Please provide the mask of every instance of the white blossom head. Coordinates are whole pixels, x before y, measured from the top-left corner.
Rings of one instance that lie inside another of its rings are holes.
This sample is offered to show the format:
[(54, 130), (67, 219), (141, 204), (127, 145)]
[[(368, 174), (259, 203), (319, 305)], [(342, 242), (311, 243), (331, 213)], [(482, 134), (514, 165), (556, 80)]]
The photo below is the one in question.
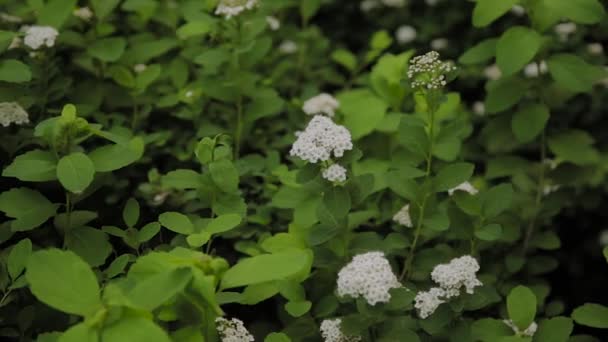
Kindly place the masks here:
[(93, 14), (92, 10), (88, 7), (82, 7), (78, 8), (73, 11), (73, 15), (83, 20), (84, 21), (89, 21), (92, 19), (93, 15)]
[(460, 290), (463, 286), (468, 294), (474, 294), (474, 288), (483, 285), (477, 278), (476, 274), (480, 268), (476, 259), (468, 255), (466, 255), (461, 257), (452, 259), (448, 264), (440, 264), (436, 266), (431, 273), (431, 277), (445, 292), (446, 299), (460, 295)]
[(394, 221), (401, 225), (412, 228), (413, 226), (409, 210), (410, 209), (410, 205), (408, 204), (404, 206), (393, 216), (393, 221)]
[(382, 252), (368, 252), (354, 257), (351, 262), (342, 268), (338, 273), (337, 290), (339, 296), (349, 296), (354, 298), (363, 297), (371, 306), (381, 302), (386, 303), (390, 301), (391, 296), (389, 290), (393, 288), (398, 288), (402, 286), (393, 272), (389, 263)]
[(561, 23), (556, 25), (554, 29), (555, 33), (557, 34), (561, 41), (566, 41), (569, 37), (570, 35), (574, 34), (577, 30), (577, 26), (575, 23), (571, 22), (564, 22), (566, 23)]
[(522, 337), (533, 337), (537, 330), (538, 326), (536, 322), (532, 322), (525, 330), (521, 331), (519, 329), (511, 320), (504, 319), (503, 322), (512, 329), (517, 336)]
[(445, 38), (436, 38), (431, 41), (430, 45), (433, 50), (439, 51), (444, 50), (448, 47), (449, 43), (449, 41)]
[(48, 26), (29, 26), (21, 29), (25, 32), (25, 36), (23, 40), (24, 44), (34, 50), (37, 50), (43, 46), (49, 47), (53, 47), (56, 39), (59, 34), (55, 28)]
[(417, 310), (420, 318), (424, 319), (433, 314), (438, 307), (442, 304), (446, 302), (445, 300), (446, 292), (441, 288), (437, 287), (433, 287), (427, 291), (422, 291), (418, 292), (415, 298), (415, 302), (414, 306)]
[(253, 9), (257, 6), (258, 2), (257, 0), (221, 0), (218, 5), (215, 11), (215, 14), (224, 16), (226, 20), (239, 15), (244, 11)]
[(302, 109), (306, 114), (310, 115), (314, 115), (323, 114), (333, 118), (335, 114), (335, 110), (339, 108), (339, 102), (332, 96), (326, 93), (322, 93), (309, 99), (305, 102)]
[(362, 337), (354, 336), (347, 336), (342, 333), (341, 328), (341, 318), (336, 318), (334, 319), (327, 319), (322, 321), (320, 328), (321, 334), (325, 342), (360, 342)]
[(396, 39), (399, 44), (407, 44), (415, 40), (417, 36), (417, 32), (415, 28), (409, 25), (404, 25), (397, 28), (395, 35)]
[(312, 163), (316, 163), (320, 161), (326, 161), (333, 157), (342, 157), (345, 151), (351, 150), (353, 146), (350, 132), (343, 126), (335, 124), (330, 118), (320, 115), (316, 115), (311, 120), (304, 131), (297, 134), (297, 138), (290, 151), (290, 155)]
[(296, 43), (294, 41), (290, 40), (284, 40), (279, 46), (279, 51), (283, 54), (292, 54), (298, 51), (298, 47)]
[(487, 67), (486, 67), (483, 72), (485, 77), (490, 80), (497, 80), (501, 78), (502, 77), (502, 73), (499, 67), (495, 64), (492, 65)]
[(322, 171), (322, 177), (327, 180), (333, 183), (341, 183), (346, 181), (347, 177), (347, 171), (345, 168), (338, 164), (332, 164), (332, 165), (328, 167)]
[(415, 57), (411, 60), (407, 75), (411, 82), (412, 88), (431, 89), (437, 89), (441, 88), (447, 84), (447, 75), (457, 69), (451, 62), (441, 62), (439, 53), (435, 51), (431, 51), (424, 55)]
[(220, 336), (222, 342), (250, 342), (254, 341), (254, 338), (248, 331), (241, 320), (234, 318), (229, 320), (221, 317), (215, 319), (217, 330)]
[(481, 116), (485, 115), (485, 105), (484, 103), (480, 101), (477, 101), (473, 103), (473, 108), (472, 106), (473, 111), (476, 115)]
[(144, 72), (147, 68), (147, 65), (145, 64), (140, 64), (142, 63), (134, 65), (133, 69), (136, 73), (140, 73)]
[(514, 5), (511, 9), (511, 13), (512, 13), (516, 16), (520, 17), (524, 15), (525, 15), (526, 11), (524, 7), (520, 5)]
[(548, 67), (546, 61), (545, 62), (544, 60), (539, 63), (531, 63), (527, 65), (524, 69), (524, 75), (529, 78), (536, 78), (548, 72)]
[(16, 102), (2, 102), (0, 105), (0, 125), (7, 127), (12, 124), (18, 125), (22, 125), (30, 122), (28, 113)]
[(386, 6), (387, 7), (401, 8), (405, 6), (407, 4), (407, 0), (381, 0), (382, 4)]
[(449, 196), (453, 195), (456, 191), (463, 191), (468, 193), (472, 195), (477, 195), (478, 191), (469, 181), (462, 183), (454, 188), (448, 190)]
[(587, 50), (590, 54), (595, 55), (601, 55), (604, 53), (604, 49), (602, 44), (600, 43), (591, 43), (587, 45)]
[(276, 17), (272, 16), (266, 16), (266, 18), (265, 18), (268, 25), (272, 31), (277, 31), (280, 27), (281, 26), (280, 22)]

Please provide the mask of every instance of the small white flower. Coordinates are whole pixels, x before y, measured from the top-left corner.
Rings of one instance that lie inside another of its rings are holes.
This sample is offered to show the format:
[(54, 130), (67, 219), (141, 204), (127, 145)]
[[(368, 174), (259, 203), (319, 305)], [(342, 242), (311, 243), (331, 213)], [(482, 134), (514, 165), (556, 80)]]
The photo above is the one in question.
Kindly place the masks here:
[(368, 12), (375, 8), (379, 7), (380, 4), (378, 0), (365, 0), (360, 3), (360, 9), (364, 12)]
[(93, 13), (91, 9), (88, 7), (82, 7), (78, 8), (73, 11), (73, 15), (85, 21), (89, 21), (93, 17)]
[(441, 304), (446, 302), (444, 298), (445, 296), (445, 291), (437, 286), (426, 291), (422, 291), (418, 292), (415, 298), (415, 304), (414, 306), (418, 311), (420, 318), (424, 319), (434, 313), (435, 311)]
[(389, 290), (393, 288), (398, 288), (402, 286), (394, 274), (388, 261), (382, 252), (368, 252), (354, 257), (351, 262), (342, 268), (338, 273), (337, 288), (337, 292), (339, 296), (349, 296), (354, 298), (363, 297), (370, 305), (374, 305), (380, 302), (385, 303), (390, 301), (391, 296)]
[(12, 124), (18, 125), (22, 125), (30, 122), (28, 113), (16, 102), (2, 102), (0, 105), (0, 125), (7, 127)]
[(408, 227), (413, 227), (413, 226), (409, 210), (410, 209), (410, 205), (408, 204), (404, 206), (393, 216), (393, 221), (394, 221), (401, 225)]
[(473, 105), (473, 111), (476, 115), (481, 116), (485, 115), (485, 105), (484, 103), (480, 101), (476, 101)]
[(411, 42), (415, 40), (417, 36), (417, 32), (415, 28), (411, 26), (407, 25), (403, 25), (398, 28), (395, 34), (397, 42), (400, 44), (406, 44)]
[(246, 10), (250, 10), (257, 6), (258, 3), (257, 0), (221, 0), (216, 9), (215, 14), (218, 15), (223, 15), (227, 19), (237, 16)]
[(478, 191), (472, 184), (468, 182), (463, 182), (465, 183), (462, 183), (456, 187), (449, 190), (448, 189), (449, 196), (453, 195), (455, 191), (463, 191), (468, 193), (472, 195), (477, 195)]
[(34, 50), (38, 50), (41, 46), (53, 47), (56, 39), (59, 33), (55, 28), (48, 26), (30, 26), (22, 28), (25, 33), (24, 44)]
[(561, 23), (556, 25), (554, 29), (561, 41), (566, 41), (569, 37), (569, 36), (577, 31), (577, 26), (575, 23), (571, 22), (567, 22), (565, 23)]
[(194, 96), (194, 92), (190, 90), (188, 91), (186, 91), (185, 96), (187, 98), (192, 98)]
[(217, 330), (220, 336), (222, 342), (250, 342), (254, 341), (254, 338), (248, 331), (244, 326), (243, 322), (238, 319), (234, 318), (228, 320), (219, 316), (215, 321), (216, 322)]
[(495, 64), (489, 66), (484, 69), (484, 74), (487, 79), (492, 80), (497, 80), (501, 78), (502, 77), (502, 73), (499, 67)]
[(590, 54), (595, 55), (602, 55), (604, 51), (603, 45), (600, 43), (591, 43), (587, 45), (587, 50)]
[(339, 108), (339, 102), (332, 96), (326, 93), (322, 93), (309, 99), (305, 102), (302, 109), (306, 114), (311, 115), (324, 114), (332, 118), (335, 114), (335, 110)]
[(381, 1), (385, 6), (390, 7), (400, 8), (404, 7), (407, 3), (407, 0), (381, 0)]
[(441, 88), (447, 84), (447, 74), (456, 70), (456, 68), (452, 63), (440, 61), (440, 54), (434, 50), (423, 55), (412, 58), (407, 72), (407, 76), (410, 80), (413, 88), (429, 89), (437, 89)]
[(22, 22), (23, 20), (19, 17), (11, 15), (7, 13), (2, 12), (1, 14), (0, 12), (0, 21), (7, 23), (17, 24)]
[(281, 25), (279, 20), (276, 17), (272, 16), (266, 16), (266, 21), (268, 25), (272, 31), (275, 31), (279, 29)]
[(510, 320), (506, 319), (502, 321), (513, 330), (516, 335), (523, 337), (533, 337), (537, 330), (538, 326), (536, 322), (532, 322), (524, 331), (520, 331), (518, 327)]
[(466, 255), (461, 257), (452, 259), (448, 264), (442, 264), (436, 265), (431, 274), (431, 278), (445, 291), (446, 298), (451, 298), (460, 295), (460, 290), (463, 286), (468, 294), (474, 294), (474, 288), (483, 285), (477, 278), (476, 274), (480, 268), (476, 259), (468, 255)]
[(327, 319), (322, 321), (320, 328), (321, 334), (325, 342), (360, 342), (362, 338), (355, 336), (347, 336), (342, 333), (341, 328), (341, 320), (339, 317), (334, 319)]
[(524, 75), (529, 78), (535, 78), (547, 73), (548, 71), (548, 67), (546, 61), (542, 61), (538, 64), (534, 62), (527, 65), (524, 69)]
[(316, 115), (311, 120), (304, 131), (297, 134), (297, 138), (290, 151), (290, 155), (312, 163), (329, 160), (332, 156), (337, 157), (342, 157), (345, 151), (351, 150), (353, 146), (350, 132), (343, 126), (335, 124), (330, 118), (320, 115)]
[(133, 70), (137, 73), (141, 73), (147, 69), (147, 66), (144, 64), (136, 64), (133, 68)]
[(447, 39), (443, 38), (436, 38), (438, 39), (433, 39), (430, 44), (431, 48), (434, 50), (438, 51), (445, 50), (448, 46), (449, 43)]
[(296, 52), (297, 52), (298, 48), (297, 44), (293, 41), (289, 40), (286, 40), (281, 43), (279, 47), (279, 51), (284, 54), (292, 54)]
[(520, 17), (524, 15), (525, 15), (526, 11), (525, 8), (520, 5), (514, 5), (511, 10), (511, 14), (512, 13), (517, 16)]
[(338, 164), (333, 164), (330, 166), (322, 171), (322, 177), (327, 180), (334, 183), (339, 182), (345, 182), (347, 178), (347, 171), (345, 168)]

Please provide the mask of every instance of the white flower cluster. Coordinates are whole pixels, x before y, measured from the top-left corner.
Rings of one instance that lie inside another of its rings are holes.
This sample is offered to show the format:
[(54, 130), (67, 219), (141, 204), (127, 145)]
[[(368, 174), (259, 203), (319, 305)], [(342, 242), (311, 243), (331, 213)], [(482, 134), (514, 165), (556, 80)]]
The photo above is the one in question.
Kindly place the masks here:
[(587, 50), (590, 54), (595, 55), (601, 55), (604, 53), (604, 49), (602, 44), (600, 43), (591, 43), (587, 45)]
[(280, 21), (275, 17), (273, 16), (266, 16), (266, 18), (265, 18), (268, 25), (272, 31), (275, 31), (279, 29), (281, 25)]
[(257, 6), (258, 3), (257, 0), (221, 0), (216, 9), (215, 14), (218, 15), (223, 15), (227, 19), (237, 16), (242, 12), (246, 10), (250, 10)]
[(565, 23), (561, 23), (556, 25), (554, 29), (556, 34), (557, 34), (561, 41), (566, 41), (569, 37), (570, 35), (574, 34), (577, 30), (577, 26), (575, 23), (571, 22), (567, 22)]
[(438, 50), (436, 51), (444, 50), (448, 47), (449, 43), (449, 41), (445, 38), (436, 38), (431, 41), (430, 45), (433, 50)]
[(435, 51), (431, 51), (424, 55), (415, 57), (410, 62), (410, 66), (407, 73), (408, 78), (411, 80), (412, 87), (416, 88), (437, 89), (442, 87), (447, 84), (446, 74), (456, 70), (456, 68), (451, 62), (444, 62), (439, 59), (440, 55)]
[(279, 46), (279, 51), (283, 54), (292, 54), (298, 51), (298, 47), (296, 43), (294, 41), (290, 40), (284, 40)]
[(506, 320), (506, 319), (502, 321), (513, 330), (517, 336), (526, 337), (533, 337), (537, 330), (538, 326), (536, 322), (532, 322), (524, 331), (520, 331), (518, 327), (511, 321), (513, 320)]
[(548, 67), (546, 61), (545, 62), (544, 60), (539, 63), (531, 63), (527, 65), (524, 69), (524, 75), (529, 78), (536, 78), (540, 75), (546, 74), (548, 71)]
[(320, 115), (316, 115), (311, 120), (304, 131), (297, 133), (297, 139), (292, 146), (290, 153), (291, 156), (296, 156), (303, 160), (313, 163), (329, 160), (333, 156), (338, 157), (342, 157), (344, 152), (353, 148), (350, 132), (343, 126), (335, 124), (330, 118)]
[(431, 277), (440, 287), (434, 287), (427, 291), (418, 292), (415, 298), (415, 307), (418, 311), (421, 318), (425, 319), (435, 311), (440, 304), (444, 303), (449, 299), (460, 295), (461, 288), (465, 286), (465, 291), (470, 294), (474, 293), (474, 288), (483, 284), (477, 278), (476, 274), (480, 267), (476, 259), (467, 255), (453, 259), (447, 264), (438, 264), (431, 273)]
[(502, 77), (502, 73), (499, 67), (495, 64), (492, 65), (487, 67), (486, 67), (483, 72), (485, 77), (490, 80), (497, 80), (501, 78)]
[(328, 167), (322, 171), (322, 177), (327, 180), (331, 182), (345, 182), (347, 178), (347, 170), (342, 166), (338, 164), (332, 164), (332, 165)]
[(474, 113), (479, 116), (481, 116), (485, 115), (485, 105), (484, 103), (480, 101), (475, 101), (472, 108)]
[(73, 15), (83, 20), (84, 21), (88, 21), (92, 19), (93, 15), (93, 14), (92, 10), (88, 7), (82, 7), (78, 8), (73, 11)]
[(399, 44), (406, 44), (411, 42), (415, 40), (417, 36), (417, 32), (415, 28), (411, 26), (407, 25), (404, 25), (397, 28), (395, 35), (396, 39)]
[(34, 50), (37, 50), (43, 46), (49, 47), (53, 47), (56, 39), (59, 34), (55, 28), (48, 26), (28, 26), (21, 29), (25, 32), (25, 36), (23, 40), (24, 44)]
[(477, 195), (478, 191), (474, 186), (467, 181), (467, 182), (462, 183), (454, 188), (448, 190), (449, 196), (453, 195), (456, 191), (463, 191), (468, 193), (472, 195)]
[(0, 20), (1, 22), (17, 24), (22, 22), (22, 19), (19, 17), (11, 15), (7, 13), (2, 12), (1, 14), (0, 12)]
[(0, 125), (7, 127), (12, 124), (21, 125), (29, 122), (29, 115), (18, 103), (14, 102), (2, 102), (0, 105)]
[(516, 16), (520, 17), (526, 14), (526, 12), (525, 8), (520, 5), (514, 5), (511, 9), (511, 13), (512, 13)]
[(322, 321), (320, 328), (322, 336), (325, 342), (360, 342), (361, 338), (357, 336), (347, 336), (342, 333), (341, 328), (341, 321), (340, 317), (335, 319), (327, 319)]
[(337, 290), (339, 296), (350, 296), (354, 298), (362, 296), (371, 305), (381, 302), (385, 303), (389, 301), (391, 297), (389, 290), (393, 288), (398, 288), (402, 286), (394, 274), (388, 261), (382, 252), (368, 252), (355, 256), (350, 263), (343, 267), (338, 273)]
[(147, 68), (147, 65), (145, 64), (140, 64), (142, 63), (134, 65), (133, 69), (136, 73), (140, 73), (144, 72)]
[(335, 110), (339, 108), (339, 103), (334, 97), (326, 93), (322, 93), (309, 99), (305, 102), (302, 109), (306, 114), (311, 115), (324, 114), (330, 117), (334, 117), (335, 113)]
[(413, 227), (413, 226), (409, 210), (410, 206), (408, 203), (407, 205), (403, 206), (393, 217), (393, 221), (394, 221), (401, 225), (408, 227)]
[(254, 341), (254, 338), (248, 331), (241, 320), (234, 318), (230, 320), (220, 317), (215, 320), (217, 328), (219, 334), (222, 342), (250, 342)]

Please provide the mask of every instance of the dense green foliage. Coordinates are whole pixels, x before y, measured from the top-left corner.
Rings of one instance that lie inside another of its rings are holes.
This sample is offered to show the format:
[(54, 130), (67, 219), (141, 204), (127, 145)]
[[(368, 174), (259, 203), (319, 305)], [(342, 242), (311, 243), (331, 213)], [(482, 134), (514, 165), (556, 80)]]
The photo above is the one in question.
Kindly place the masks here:
[[(608, 176), (607, 61), (599, 42), (608, 39), (608, 20), (600, 0), (0, 0), (0, 339), (47, 342), (229, 341), (222, 318), (242, 320), (256, 341), (600, 342), (608, 328), (605, 261), (608, 261), (608, 233), (582, 231), (585, 212), (601, 214)], [(441, 302), (427, 314), (421, 309), (422, 296), (432, 289), (450, 291), (442, 278), (467, 261), (454, 295), (441, 292)], [(365, 294), (351, 295), (349, 276), (385, 283), (389, 298), (375, 303)], [(559, 290), (571, 273), (584, 268), (580, 290)], [(336, 148), (318, 161), (306, 153), (326, 143)], [(334, 331), (344, 335), (334, 339), (326, 333), (331, 320), (340, 318)], [(306, 144), (315, 124), (323, 128), (314, 143)], [(374, 266), (356, 274), (363, 255)], [(587, 241), (573, 249), (563, 249), (568, 239)], [(581, 260), (600, 260), (594, 267), (583, 268)], [(324, 92), (332, 95), (312, 103), (308, 100)], [(367, 252), (382, 252), (386, 265)], [(244, 6), (229, 19), (225, 12)], [(430, 50), (440, 50), (442, 62)]]

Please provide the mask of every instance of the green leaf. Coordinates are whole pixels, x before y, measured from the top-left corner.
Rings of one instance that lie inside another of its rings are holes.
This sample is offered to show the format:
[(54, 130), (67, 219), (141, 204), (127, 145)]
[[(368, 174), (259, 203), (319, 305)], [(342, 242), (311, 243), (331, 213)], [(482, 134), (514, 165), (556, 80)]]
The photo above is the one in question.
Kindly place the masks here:
[(459, 62), (466, 65), (479, 64), (487, 61), (494, 57), (496, 53), (496, 47), (498, 40), (497, 38), (492, 38), (490, 39), (486, 39), (469, 49), (459, 58)]
[(496, 48), (496, 61), (502, 72), (503, 76), (509, 76), (519, 71), (535, 57), (541, 46), (542, 38), (540, 34), (533, 30), (522, 26), (514, 26), (507, 30), (501, 37), (497, 43)]
[(114, 62), (120, 59), (123, 54), (127, 46), (127, 42), (124, 38), (116, 37), (114, 38), (106, 38), (97, 40), (87, 47), (87, 53), (91, 56), (98, 59), (103, 62)]
[(474, 165), (470, 163), (453, 163), (455, 164), (450, 164), (440, 170), (437, 175), (435, 179), (435, 190), (438, 192), (446, 191), (451, 189), (465, 182), (470, 179), (473, 174), (474, 170)]
[(81, 193), (90, 185), (94, 178), (95, 172), (95, 168), (93, 163), (89, 157), (85, 154), (80, 152), (77, 152), (61, 158), (57, 165), (57, 177), (65, 189), (77, 194)]
[(309, 301), (289, 301), (284, 306), (286, 311), (293, 317), (300, 317), (305, 314), (311, 309), (312, 305), (313, 304)]
[(599, 304), (591, 303), (587, 303), (575, 309), (572, 314), (572, 317), (576, 323), (586, 326), (596, 328), (608, 329), (608, 307)]
[(7, 59), (0, 61), (0, 81), (3, 81), (13, 83), (18, 83), (29, 82), (32, 77), (31, 71), (29, 66), (17, 60), (11, 59)]
[(473, 12), (473, 25), (476, 27), (483, 27), (488, 25), (509, 11), (515, 4), (519, 3), (519, 0), (503, 0), (499, 1), (491, 0), (477, 0), (477, 2)]
[(140, 316), (126, 316), (117, 320), (113, 324), (105, 325), (102, 333), (101, 340), (105, 342), (116, 341), (143, 342), (171, 342), (171, 339), (163, 329), (150, 320)]
[(212, 161), (213, 157), (213, 152), (215, 148), (215, 142), (212, 138), (205, 137), (198, 143), (195, 150), (195, 154), (199, 162), (203, 165), (205, 165)]
[(605, 10), (602, 4), (597, 0), (544, 0), (544, 4), (551, 10), (555, 11), (558, 16), (567, 18), (575, 22), (583, 24), (592, 24), (599, 23), (605, 16)]
[(309, 20), (310, 18), (316, 14), (319, 9), (321, 5), (321, 0), (311, 0), (307, 1), (302, 1), (300, 4), (300, 12), (302, 17), (305, 22)]
[(536, 313), (537, 299), (535, 295), (529, 288), (522, 286), (517, 286), (511, 290), (507, 298), (507, 308), (509, 315), (509, 317), (518, 328), (521, 331), (525, 330), (534, 320)]
[(135, 198), (130, 198), (127, 202), (123, 210), (123, 220), (128, 227), (134, 227), (139, 219), (140, 215), (140, 207), (138, 202)]
[(213, 26), (213, 22), (207, 17), (200, 17), (199, 20), (189, 22), (183, 25), (177, 29), (176, 33), (179, 39), (184, 40), (193, 37), (202, 36), (206, 34), (211, 30)]
[(186, 239), (187, 243), (192, 247), (198, 248), (206, 244), (211, 238), (211, 234), (205, 231), (202, 231), (204, 232), (188, 235)]
[(161, 181), (162, 185), (164, 186), (181, 190), (191, 189), (195, 189), (201, 186), (202, 182), (201, 175), (197, 172), (187, 169), (180, 169), (169, 172), (167, 175), (162, 176)]
[(570, 54), (557, 54), (550, 57), (547, 62), (550, 73), (560, 87), (575, 92), (589, 92), (597, 81), (607, 76), (607, 72), (602, 67), (590, 64), (578, 56)]
[(551, 151), (559, 158), (565, 161), (571, 162), (578, 165), (587, 165), (595, 163), (599, 160), (600, 157), (598, 151), (593, 147), (594, 139), (587, 132), (579, 130), (570, 130), (548, 138), (548, 145)]
[(211, 162), (209, 165), (209, 169), (212, 179), (217, 186), (224, 192), (229, 193), (233, 193), (238, 191), (239, 176), (237, 170), (232, 162), (226, 159), (222, 159), (220, 160)]
[(512, 200), (514, 195), (514, 191), (511, 184), (502, 184), (491, 188), (483, 194), (482, 211), (485, 218), (492, 218), (497, 216), (509, 208), (510, 208)]
[(152, 311), (165, 303), (178, 294), (183, 291), (192, 278), (192, 274), (189, 268), (181, 268), (167, 271), (153, 275), (143, 280), (138, 281), (136, 285), (128, 294), (129, 299), (137, 306), (148, 311)]
[(495, 224), (490, 224), (483, 227), (475, 231), (475, 236), (479, 239), (485, 241), (494, 241), (499, 239), (502, 235), (502, 226), (494, 223)]
[(302, 272), (310, 267), (311, 259), (310, 253), (306, 250), (301, 250), (289, 250), (273, 254), (266, 254), (244, 259), (229, 269), (224, 275), (222, 279), (221, 288), (225, 289), (266, 282), (276, 280), (283, 280)]
[(92, 151), (89, 155), (90, 159), (93, 161), (96, 172), (108, 172), (117, 170), (133, 163), (138, 160), (143, 156), (144, 148), (144, 142), (142, 138), (137, 137), (130, 140), (128, 144), (118, 144), (102, 146)]
[(514, 115), (511, 123), (513, 132), (516, 138), (522, 143), (527, 143), (533, 141), (544, 129), (550, 117), (549, 108), (543, 104), (528, 104), (517, 111)]
[(23, 181), (41, 182), (48, 181), (56, 180), (56, 171), (57, 161), (55, 156), (51, 152), (39, 150), (32, 150), (16, 157), (12, 163), (4, 169), (2, 176), (7, 177), (14, 177)]
[(57, 342), (99, 342), (99, 337), (98, 333), (96, 329), (92, 328), (86, 323), (83, 322), (78, 324), (71, 327), (66, 331), (58, 338)]
[(501, 320), (488, 318), (484, 318), (476, 321), (472, 324), (471, 329), (472, 336), (477, 340), (480, 340), (486, 342), (490, 342), (499, 341), (501, 337), (512, 336), (514, 332)]
[(108, 15), (112, 13), (112, 12), (121, 0), (90, 0), (91, 4), (96, 17), (102, 22)]
[(523, 96), (527, 93), (528, 89), (527, 83), (519, 78), (515, 77), (506, 77), (498, 80), (490, 85), (487, 92), (487, 96), (485, 102), (486, 111), (491, 114), (507, 110), (519, 102)]
[(230, 230), (236, 227), (241, 223), (242, 219), (240, 215), (234, 214), (224, 214), (226, 215), (221, 215), (215, 218), (205, 227), (205, 231), (211, 234), (217, 234), (225, 232)]
[(66, 20), (71, 16), (73, 11), (77, 4), (77, 0), (49, 0), (41, 11), (37, 12), (38, 16), (38, 24), (43, 25), (52, 26), (56, 28), (61, 28)]
[(26, 277), (30, 285), (30, 290), (38, 300), (52, 307), (64, 312), (84, 316), (89, 316), (95, 313), (102, 305), (99, 294), (99, 287), (95, 276), (88, 264), (71, 251), (63, 251), (56, 249), (50, 249), (35, 252), (30, 256), (27, 266)]
[(11, 231), (26, 231), (40, 226), (56, 213), (57, 206), (52, 203), (38, 192), (27, 188), (15, 188), (0, 194), (0, 211), (4, 212), (8, 217), (16, 219), (10, 222)]
[(135, 86), (139, 91), (143, 91), (155, 81), (157, 80), (163, 70), (159, 64), (153, 64), (147, 66), (145, 70), (137, 74), (135, 80)]
[(264, 342), (289, 342), (293, 341), (289, 338), (289, 336), (283, 333), (278, 333), (275, 332), (271, 333), (265, 337)]
[(107, 269), (104, 270), (104, 272), (109, 279), (113, 278), (120, 274), (124, 272), (125, 269), (129, 262), (130, 256), (129, 254), (123, 254), (115, 259), (110, 265)]
[(424, 122), (417, 118), (409, 115), (403, 115), (400, 121), (398, 132), (399, 133), (398, 137), (401, 145), (422, 158), (425, 157), (428, 151), (429, 141)]
[(162, 226), (172, 231), (177, 233), (186, 235), (194, 233), (194, 226), (190, 219), (187, 216), (177, 212), (167, 212), (160, 215), (158, 220)]
[(65, 240), (66, 245), (69, 249), (77, 254), (93, 267), (99, 266), (105, 263), (105, 261), (112, 252), (113, 248), (111, 244), (109, 243), (107, 234), (101, 230), (85, 226), (73, 229), (66, 233)]
[(153, 223), (149, 223), (139, 230), (137, 234), (137, 240), (139, 243), (143, 243), (148, 241), (154, 237), (160, 231), (161, 225), (157, 222), (151, 222)]
[(387, 104), (367, 89), (358, 89), (340, 93), (337, 98), (340, 103), (340, 110), (344, 115), (344, 126), (349, 129), (354, 140), (356, 140), (371, 133), (382, 120), (386, 114)]
[(356, 69), (357, 65), (357, 60), (356, 56), (349, 51), (344, 49), (336, 49), (331, 55), (332, 60), (336, 62), (344, 67), (348, 70), (352, 72)]
[(572, 319), (565, 317), (557, 317), (549, 319), (543, 320), (540, 324), (538, 330), (534, 336), (534, 342), (567, 342), (573, 330), (573, 324)]
[(7, 269), (10, 276), (13, 282), (16, 280), (24, 269), (30, 256), (32, 252), (32, 245), (31, 241), (27, 237), (12, 247), (12, 248), (7, 258)]

